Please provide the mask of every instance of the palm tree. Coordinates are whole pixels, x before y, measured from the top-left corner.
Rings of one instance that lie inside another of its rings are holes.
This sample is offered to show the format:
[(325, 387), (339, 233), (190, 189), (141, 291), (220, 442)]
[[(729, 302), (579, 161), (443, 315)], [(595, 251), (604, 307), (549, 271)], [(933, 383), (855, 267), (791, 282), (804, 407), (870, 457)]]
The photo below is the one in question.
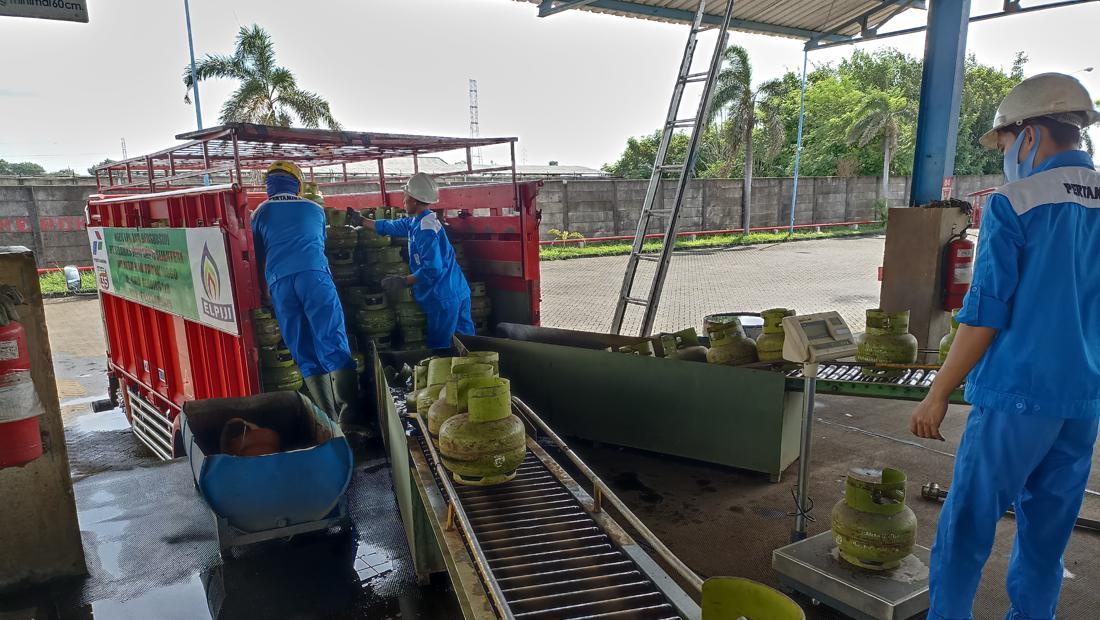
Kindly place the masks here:
[(787, 139), (785, 126), (778, 105), (778, 97), (786, 90), (782, 80), (771, 80), (762, 84), (754, 90), (752, 84), (752, 70), (746, 49), (737, 45), (730, 45), (724, 53), (723, 67), (718, 76), (711, 107), (711, 120), (721, 115), (725, 118), (721, 128), (726, 160), (722, 174), (727, 176), (739, 150), (743, 147), (745, 152), (744, 179), (742, 198), (742, 225), (745, 231), (749, 231), (751, 219), (751, 195), (754, 157), (753, 148), (753, 130), (759, 125), (766, 127), (769, 140), (765, 154), (769, 159), (775, 157), (785, 144)]
[(901, 122), (913, 119), (914, 114), (911, 102), (904, 97), (894, 96), (884, 92), (877, 92), (866, 96), (854, 115), (854, 121), (849, 130), (847, 140), (849, 145), (856, 145), (861, 148), (881, 137), (883, 142), (883, 172), (879, 200), (888, 200), (890, 166), (897, 149)]
[[(331, 113), (329, 103), (317, 94), (298, 88), (294, 75), (287, 69), (277, 65), (271, 37), (262, 27), (255, 24), (248, 27), (242, 26), (236, 38), (234, 53), (230, 55), (208, 54), (195, 65), (195, 74), (199, 81), (212, 78), (234, 79), (241, 83), (221, 107), (220, 118), (221, 123), (245, 122), (287, 127), (296, 121), (305, 127), (318, 128), (323, 122), (329, 129), (338, 130), (340, 126)], [(191, 66), (187, 65), (183, 72), (183, 81), (189, 92), (192, 87)], [(189, 94), (184, 100), (190, 103)]]

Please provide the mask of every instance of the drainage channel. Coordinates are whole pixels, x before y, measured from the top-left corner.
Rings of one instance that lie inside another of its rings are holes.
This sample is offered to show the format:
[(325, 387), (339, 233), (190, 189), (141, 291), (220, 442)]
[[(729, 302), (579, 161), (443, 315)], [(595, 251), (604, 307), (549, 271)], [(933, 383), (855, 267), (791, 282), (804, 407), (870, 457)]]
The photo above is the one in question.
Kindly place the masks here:
[[(489, 575), (501, 592), (513, 617), (519, 619), (609, 619), (668, 620), (681, 618), (674, 606), (630, 557), (624, 553), (582, 506), (576, 498), (533, 453), (529, 451), (514, 480), (490, 487), (457, 485), (453, 486), (474, 538), (485, 558)], [(431, 458), (423, 437), (418, 437), (425, 456)]]

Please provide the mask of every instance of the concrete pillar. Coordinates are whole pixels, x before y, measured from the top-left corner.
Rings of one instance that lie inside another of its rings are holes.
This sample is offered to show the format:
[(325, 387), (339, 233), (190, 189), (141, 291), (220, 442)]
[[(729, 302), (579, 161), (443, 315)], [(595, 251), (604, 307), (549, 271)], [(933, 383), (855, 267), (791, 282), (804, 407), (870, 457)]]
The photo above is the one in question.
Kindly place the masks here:
[(883, 278), (880, 296), (880, 307), (888, 312), (910, 310), (910, 332), (916, 337), (921, 348), (936, 348), (941, 338), (948, 332), (950, 325), (950, 314), (942, 310), (942, 260), (943, 248), (951, 237), (968, 224), (968, 217), (959, 209), (921, 208), (890, 208), (889, 213), (883, 267)]
[(0, 513), (0, 592), (61, 577), (86, 574), (86, 570), (52, 361), (34, 256), (26, 247), (0, 247), (0, 282), (16, 285), (25, 298), (25, 305), (19, 307), (20, 321), (26, 331), (33, 384), (45, 412), (39, 416), (44, 452), (42, 456), (22, 466), (0, 469), (0, 497), (4, 501)]
[(916, 206), (940, 199), (943, 178), (953, 175), (963, 79), (970, 0), (928, 0), (928, 24), (916, 137), (914, 169), (910, 205)]

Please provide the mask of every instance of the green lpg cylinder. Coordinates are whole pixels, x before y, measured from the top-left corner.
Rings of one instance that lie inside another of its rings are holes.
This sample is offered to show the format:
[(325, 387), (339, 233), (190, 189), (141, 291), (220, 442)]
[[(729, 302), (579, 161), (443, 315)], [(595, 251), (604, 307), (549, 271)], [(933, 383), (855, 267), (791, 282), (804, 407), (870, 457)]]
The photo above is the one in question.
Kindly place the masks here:
[(444, 385), (433, 385), (425, 388), (418, 393), (415, 400), (416, 404), (415, 409), (418, 414), (422, 414), (429, 411), (431, 407), (439, 397)]
[[(379, 234), (374, 230), (364, 226), (358, 229), (357, 236), (357, 244), (360, 248), (369, 249), (374, 249), (386, 247), (390, 246), (390, 238)], [(368, 211), (364, 214), (370, 219), (374, 219), (373, 215), (373, 211)]]
[(359, 309), (369, 305), (369, 300), (372, 296), (377, 294), (375, 290), (370, 287), (364, 286), (350, 286), (345, 291), (345, 296), (348, 304), (354, 308)]
[(880, 309), (867, 309), (866, 314), (866, 332), (857, 337), (857, 361), (864, 363), (881, 364), (912, 364), (917, 361), (918, 345), (917, 338), (908, 332), (909, 311), (895, 312), (886, 312)]
[(399, 303), (395, 305), (394, 310), (398, 325), (404, 328), (416, 327), (417, 328), (424, 328), (427, 324), (426, 314), (422, 310), (418, 303), (413, 301)]
[(355, 369), (357, 374), (362, 375), (366, 370), (366, 359), (364, 355), (357, 351), (352, 353), (352, 357), (355, 363)]
[(752, 339), (747, 337), (739, 318), (732, 316), (727, 316), (723, 322), (713, 322), (708, 325), (708, 335), (710, 339), (710, 347), (707, 354), (708, 363), (734, 366), (752, 363), (757, 361), (757, 349), (756, 344)]
[[(443, 388), (450, 377), (453, 357), (433, 357), (421, 361), (418, 366), (425, 365), (423, 387), (416, 394), (416, 412), (423, 414), (428, 413), (431, 402), (426, 405), (422, 406), (421, 398), (427, 395), (431, 387)], [(438, 389), (431, 399), (432, 403), (438, 396)]]
[(425, 348), (426, 338), (425, 327), (421, 326), (407, 326), (403, 325), (399, 328), (402, 339), (402, 345), (404, 350), (409, 351), (421, 349)]
[(271, 311), (266, 308), (257, 308), (252, 311), (252, 318), (254, 339), (258, 347), (271, 347), (279, 344), (282, 340), (281, 332), (276, 319)]
[(468, 362), (489, 364), (493, 367), (493, 376), (499, 376), (499, 370), (500, 366), (499, 357), (499, 353), (495, 351), (469, 351), (465, 358)]
[(637, 356), (650, 357), (654, 357), (655, 355), (652, 342), (648, 340), (645, 340), (634, 344), (615, 347), (614, 352)]
[(427, 419), (429, 432), (433, 440), (437, 440), (440, 427), (449, 418), (466, 411), (466, 397), (470, 384), (466, 379), (492, 377), (492, 366), (488, 364), (464, 363), (453, 367), (450, 377), (440, 395), (428, 411)]
[(492, 310), (492, 305), (490, 299), (487, 294), (487, 288), (484, 282), (470, 282), (469, 284), (471, 291), (471, 316), (475, 326), (475, 330), (477, 334), (482, 335), (488, 333), (489, 327), (489, 320)]
[(881, 470), (854, 468), (848, 472), (845, 487), (845, 497), (835, 505), (832, 514), (832, 533), (842, 558), (853, 565), (870, 570), (887, 570), (896, 568), (905, 557), (909, 555), (915, 542), (917, 523), (916, 515), (905, 503), (906, 475), (899, 470), (887, 468)]
[(396, 321), (391, 310), (383, 304), (373, 304), (367, 306), (356, 313), (356, 323), (359, 331), (368, 338), (374, 341), (380, 350), (386, 350), (390, 347), (392, 333), (396, 325)]
[(957, 318), (960, 309), (954, 309), (951, 314), (951, 325), (949, 333), (942, 338), (939, 344), (939, 352), (938, 361), (941, 365), (945, 362), (960, 325)]
[(274, 346), (269, 346), (259, 347), (259, 358), (260, 366), (264, 368), (285, 368), (295, 366), (295, 362), (287, 346), (281, 342)]
[(418, 411), (416, 407), (416, 400), (421, 391), (427, 387), (427, 376), (428, 366), (432, 358), (425, 358), (416, 364), (413, 369), (413, 389), (406, 397), (406, 401), (407, 411), (412, 412)]
[(294, 366), (282, 367), (261, 368), (262, 388), (264, 392), (283, 391), (297, 391), (301, 389), (303, 384), (303, 378), (298, 368), (295, 364)]
[(460, 484), (486, 486), (504, 483), (513, 479), (526, 454), (524, 424), (511, 412), (510, 389), (508, 380), (493, 377), (488, 380), (491, 384), (470, 388), (467, 397), (469, 412), (456, 415), (445, 422), (441, 428), (438, 442), (442, 463), (452, 474), (453, 479)]
[(358, 235), (355, 229), (345, 226), (329, 226), (326, 229), (325, 252), (330, 252), (337, 250), (354, 250), (357, 244)]
[(663, 354), (666, 359), (676, 359), (686, 361), (706, 362), (708, 349), (700, 344), (695, 328), (688, 328), (678, 332), (661, 334), (660, 338)]
[(326, 253), (329, 259), (330, 269), (334, 284), (339, 288), (352, 287), (360, 282), (359, 267), (355, 264), (353, 251), (346, 249), (338, 249)]
[(779, 308), (764, 310), (761, 314), (764, 321), (763, 332), (756, 341), (759, 361), (764, 362), (783, 362), (784, 331), (783, 324), (783, 319), (788, 316), (793, 316), (797, 313), (793, 309)]

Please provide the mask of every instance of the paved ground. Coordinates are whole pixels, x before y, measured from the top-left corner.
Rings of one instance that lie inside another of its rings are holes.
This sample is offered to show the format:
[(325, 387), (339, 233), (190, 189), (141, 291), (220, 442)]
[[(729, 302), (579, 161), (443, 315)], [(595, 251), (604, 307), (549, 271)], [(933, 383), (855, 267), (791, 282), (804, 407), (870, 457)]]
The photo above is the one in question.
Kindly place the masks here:
[[(765, 476), (643, 452), (577, 442), (577, 450), (659, 536), (696, 571), (704, 575), (734, 574), (774, 583), (769, 550), (786, 542), (792, 505), (790, 486), (796, 477), (796, 465), (787, 471), (781, 484), (770, 484)], [(701, 325), (702, 316), (713, 312), (787, 306), (804, 313), (837, 308), (857, 330), (863, 327), (863, 311), (877, 304), (876, 268), (881, 262), (883, 238), (869, 237), (695, 253), (676, 258), (657, 326), (659, 330)], [(955, 407), (945, 427), (948, 443), (910, 441), (906, 428), (910, 403), (856, 398), (824, 397), (819, 400), (811, 488), (817, 507), (811, 533), (827, 530), (829, 509), (841, 497), (843, 473), (851, 466), (891, 464), (909, 472), (913, 507), (920, 521), (918, 543), (929, 545), (938, 519), (938, 506), (916, 498), (921, 483), (929, 481), (950, 485), (953, 458), (966, 416), (966, 407)], [(105, 396), (102, 331), (96, 299), (49, 300), (46, 309), (74, 476), (92, 485), (103, 470), (135, 468), (152, 460), (137, 445), (120, 412), (90, 413), (90, 402)], [(625, 257), (554, 262), (543, 264), (543, 318), (547, 326), (603, 331), (609, 325)], [(1074, 620), (1095, 619), (1100, 597), (1096, 590), (1100, 568), (1100, 534), (1076, 531), (1066, 555), (1066, 577), (1059, 617)], [(997, 542), (980, 588), (977, 619), (1001, 617), (1007, 604), (1002, 586), (1016, 524), (1006, 517), (999, 527)], [(1100, 519), (1100, 498), (1087, 497), (1082, 516)], [(818, 607), (807, 614), (814, 619), (839, 617)], [(1090, 488), (1100, 490), (1100, 468), (1094, 467)], [(433, 617), (412, 611), (402, 617)]]
[[(877, 235), (869, 237), (813, 241), (690, 252), (674, 256), (660, 305), (656, 327), (657, 331), (672, 331), (694, 326), (700, 331), (705, 314), (730, 311), (758, 311), (773, 307), (790, 307), (803, 314), (837, 309), (855, 331), (863, 330), (865, 309), (877, 307), (880, 287), (876, 270), (882, 263), (885, 236)], [(603, 332), (608, 331), (627, 261), (626, 256), (543, 262), (542, 267), (542, 322), (544, 326)], [(651, 279), (656, 263), (642, 262), (633, 295), (643, 296)], [(635, 306), (629, 310), (623, 333), (635, 334), (641, 321), (641, 309)]]

